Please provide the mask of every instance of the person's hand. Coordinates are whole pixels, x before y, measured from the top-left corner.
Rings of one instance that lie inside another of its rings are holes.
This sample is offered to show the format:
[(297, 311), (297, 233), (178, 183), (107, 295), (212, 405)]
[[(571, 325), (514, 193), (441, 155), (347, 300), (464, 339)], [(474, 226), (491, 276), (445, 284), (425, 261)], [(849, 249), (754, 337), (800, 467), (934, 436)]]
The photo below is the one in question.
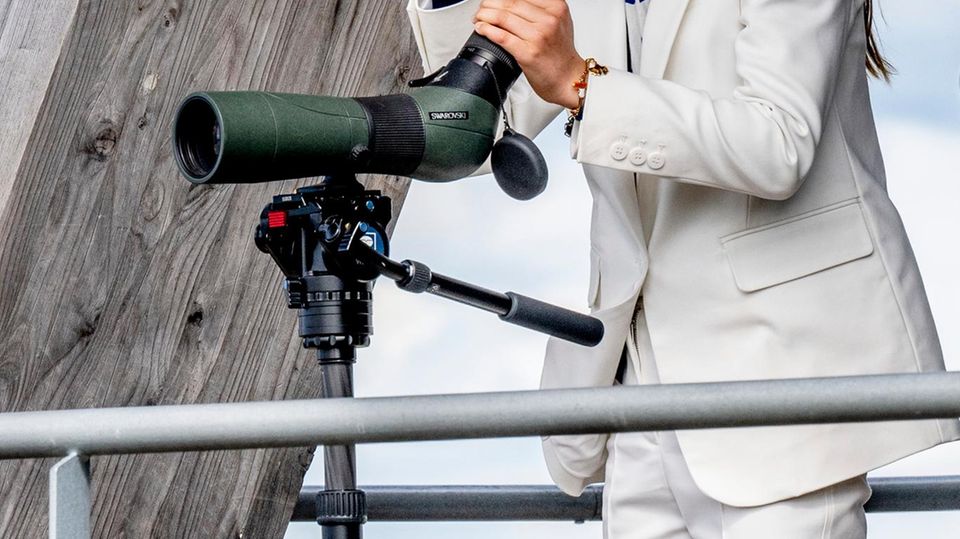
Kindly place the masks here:
[(573, 23), (565, 0), (483, 0), (474, 20), (477, 32), (504, 48), (517, 60), (533, 90), (546, 101), (572, 109), (579, 105), (578, 94), (572, 85), (584, 71), (584, 60), (577, 52), (574, 45)]

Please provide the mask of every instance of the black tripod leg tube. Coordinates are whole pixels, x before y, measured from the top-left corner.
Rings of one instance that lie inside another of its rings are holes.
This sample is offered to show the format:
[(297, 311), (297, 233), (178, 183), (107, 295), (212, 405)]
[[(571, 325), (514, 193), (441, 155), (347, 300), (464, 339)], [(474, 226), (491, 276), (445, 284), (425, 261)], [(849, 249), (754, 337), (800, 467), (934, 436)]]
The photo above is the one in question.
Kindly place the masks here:
[[(356, 470), (355, 445), (324, 446), (325, 481), (326, 489), (352, 489), (356, 487)], [(352, 365), (347, 363), (322, 364), (322, 392), (323, 398), (348, 398), (353, 396), (352, 379)]]
[[(355, 444), (346, 445), (324, 446), (324, 466), (325, 490), (317, 494), (318, 522), (322, 527), (322, 539), (362, 539), (362, 525), (366, 519), (365, 493), (357, 489)], [(320, 349), (317, 354), (320, 362), (322, 378), (322, 398), (353, 398), (353, 357), (352, 346), (348, 354), (341, 350), (336, 353), (337, 358), (331, 358), (327, 350)]]

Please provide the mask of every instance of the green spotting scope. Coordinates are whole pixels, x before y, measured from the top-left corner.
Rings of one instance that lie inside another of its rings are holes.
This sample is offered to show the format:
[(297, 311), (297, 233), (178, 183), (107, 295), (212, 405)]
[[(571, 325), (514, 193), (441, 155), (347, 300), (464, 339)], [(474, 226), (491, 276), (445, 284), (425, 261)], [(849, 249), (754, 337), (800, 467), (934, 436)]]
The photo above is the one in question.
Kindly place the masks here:
[(446, 182), (466, 177), (478, 169), (493, 149), (492, 164), (497, 183), (511, 196), (526, 201), (544, 190), (547, 180), (547, 167), (542, 155), (530, 140), (507, 127), (502, 138), (494, 145), (496, 130), (505, 96), (522, 71), (512, 55), (483, 36), (473, 33), (455, 58), (435, 73), (410, 83), (407, 93), (372, 97), (349, 98), (247, 91), (229, 92), (197, 92), (186, 97), (177, 112), (173, 130), (174, 153), (181, 173), (193, 183), (249, 183), (318, 176), (360, 173), (386, 173), (435, 182)]

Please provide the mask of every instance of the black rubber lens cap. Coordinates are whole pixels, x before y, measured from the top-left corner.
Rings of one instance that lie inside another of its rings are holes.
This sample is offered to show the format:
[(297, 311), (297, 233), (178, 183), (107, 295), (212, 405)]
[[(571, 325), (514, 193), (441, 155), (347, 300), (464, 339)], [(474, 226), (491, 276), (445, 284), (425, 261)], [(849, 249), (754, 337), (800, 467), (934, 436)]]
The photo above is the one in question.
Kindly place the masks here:
[(544, 191), (548, 181), (548, 170), (544, 157), (534, 143), (527, 137), (507, 127), (500, 139), (494, 144), (491, 155), (491, 165), (494, 176), (501, 189), (512, 198), (519, 200), (530, 200)]

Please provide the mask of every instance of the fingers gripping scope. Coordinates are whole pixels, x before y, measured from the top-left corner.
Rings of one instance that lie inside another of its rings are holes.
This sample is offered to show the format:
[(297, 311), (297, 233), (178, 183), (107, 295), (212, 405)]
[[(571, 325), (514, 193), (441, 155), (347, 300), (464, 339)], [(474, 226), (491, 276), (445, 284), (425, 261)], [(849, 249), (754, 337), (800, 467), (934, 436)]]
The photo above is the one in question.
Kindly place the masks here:
[(508, 129), (494, 149), (494, 142), (499, 116), (507, 92), (522, 72), (517, 63), (506, 51), (475, 32), (452, 61), (435, 73), (411, 83), (407, 93), (373, 97), (349, 98), (265, 92), (202, 92), (189, 95), (180, 106), (174, 124), (174, 153), (181, 173), (193, 183), (248, 183), (349, 173), (386, 173), (441, 183), (462, 178), (479, 169), (493, 149), (494, 173), (500, 186), (512, 197), (525, 200), (542, 193), (547, 181), (547, 168), (542, 156), (530, 140)]

